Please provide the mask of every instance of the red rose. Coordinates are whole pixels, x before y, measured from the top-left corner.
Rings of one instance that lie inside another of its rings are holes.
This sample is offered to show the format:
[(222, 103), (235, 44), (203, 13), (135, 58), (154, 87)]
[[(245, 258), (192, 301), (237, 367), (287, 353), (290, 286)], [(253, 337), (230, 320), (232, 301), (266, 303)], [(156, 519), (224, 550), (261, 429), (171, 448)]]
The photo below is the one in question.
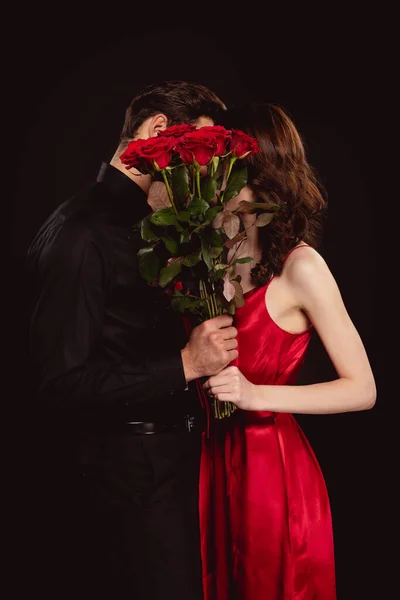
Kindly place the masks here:
[(194, 159), (201, 166), (207, 165), (215, 155), (217, 148), (217, 142), (215, 137), (209, 132), (203, 132), (204, 127), (198, 129), (183, 136), (183, 137), (176, 146), (176, 150), (180, 155), (183, 161), (187, 164), (192, 164)]
[(205, 126), (200, 128), (201, 132), (210, 134), (212, 138), (214, 138), (217, 144), (217, 148), (214, 155), (217, 156), (224, 154), (227, 149), (227, 143), (231, 137), (231, 132), (223, 127), (221, 126)]
[(163, 169), (171, 163), (172, 151), (175, 144), (174, 138), (157, 136), (146, 139), (140, 139), (132, 141), (124, 152), (120, 157), (121, 162), (127, 165), (127, 169), (134, 167), (143, 172), (153, 171), (154, 168)]
[(256, 139), (250, 136), (242, 131), (233, 129), (231, 135), (230, 149), (233, 153), (236, 158), (243, 158), (246, 156), (260, 152), (260, 148)]
[(183, 290), (183, 285), (181, 281), (175, 281), (174, 284), (174, 289), (175, 291), (179, 291)]
[(172, 126), (164, 130), (160, 131), (158, 135), (161, 137), (169, 137), (174, 138), (178, 140), (184, 136), (185, 134), (196, 130), (195, 125), (191, 124), (182, 124), (178, 125)]

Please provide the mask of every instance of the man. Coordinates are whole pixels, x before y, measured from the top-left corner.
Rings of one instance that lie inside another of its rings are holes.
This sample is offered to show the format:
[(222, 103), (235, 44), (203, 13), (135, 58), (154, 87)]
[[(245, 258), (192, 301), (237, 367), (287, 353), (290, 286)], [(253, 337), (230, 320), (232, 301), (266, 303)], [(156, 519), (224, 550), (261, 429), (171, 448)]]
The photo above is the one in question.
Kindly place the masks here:
[(132, 226), (150, 212), (146, 199), (151, 177), (127, 170), (118, 158), (131, 139), (152, 137), (170, 125), (186, 122), (200, 126), (213, 124), (224, 104), (204, 86), (182, 82), (170, 82), (150, 87), (134, 98), (127, 110), (119, 147), (110, 164), (103, 163), (95, 185), (61, 205), (40, 229), (29, 250), (28, 260), (32, 279), (31, 353), (38, 370), (40, 404), (48, 408), (45, 453), (55, 457), (45, 470), (48, 486), (44, 511), (53, 531), (46, 537), (47, 555), (46, 578), (52, 575), (56, 586), (89, 585), (84, 597), (97, 597), (108, 583), (115, 586), (110, 597), (144, 599), (200, 600), (202, 595), (197, 504), (200, 440), (202, 416), (193, 384), (196, 378), (217, 373), (237, 356), (235, 333), (229, 316), (217, 317), (194, 329), (187, 342), (180, 317), (171, 312), (163, 292), (146, 284), (138, 274), (137, 252), (143, 242)]

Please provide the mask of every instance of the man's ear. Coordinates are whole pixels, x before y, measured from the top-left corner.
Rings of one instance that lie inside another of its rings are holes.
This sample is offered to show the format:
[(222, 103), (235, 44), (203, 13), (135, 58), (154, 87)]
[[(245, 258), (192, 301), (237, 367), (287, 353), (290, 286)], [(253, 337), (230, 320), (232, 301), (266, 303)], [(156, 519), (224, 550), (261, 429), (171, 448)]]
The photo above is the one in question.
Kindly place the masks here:
[(168, 120), (165, 114), (159, 113), (150, 118), (149, 127), (148, 134), (149, 132), (149, 137), (153, 137), (157, 136), (159, 132), (165, 130), (168, 126)]

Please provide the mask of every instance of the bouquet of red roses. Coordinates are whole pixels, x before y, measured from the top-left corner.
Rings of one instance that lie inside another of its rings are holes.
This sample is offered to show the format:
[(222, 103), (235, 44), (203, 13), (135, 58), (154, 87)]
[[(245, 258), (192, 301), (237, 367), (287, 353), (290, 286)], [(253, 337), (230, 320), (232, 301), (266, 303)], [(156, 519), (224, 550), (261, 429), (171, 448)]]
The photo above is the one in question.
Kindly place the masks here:
[[(247, 182), (247, 168), (240, 163), (242, 159), (259, 151), (257, 141), (243, 132), (216, 126), (197, 128), (192, 125), (184, 124), (167, 128), (155, 138), (133, 140), (120, 158), (128, 169), (133, 167), (144, 174), (151, 174), (153, 181), (147, 199), (154, 212), (140, 222), (141, 237), (148, 244), (138, 252), (140, 274), (149, 284), (164, 287), (171, 297), (171, 306), (196, 323), (226, 313), (233, 315), (236, 307), (243, 306), (244, 299), (239, 276), (235, 274), (235, 264), (253, 261), (251, 257), (241, 258), (228, 262), (228, 250), (247, 235), (237, 212), (260, 212), (255, 226), (263, 226), (271, 221), (277, 208), (275, 204), (241, 202), (234, 212), (227, 210), (227, 202), (238, 194)], [(220, 418), (228, 415), (235, 409), (234, 405), (214, 403), (214, 416)]]

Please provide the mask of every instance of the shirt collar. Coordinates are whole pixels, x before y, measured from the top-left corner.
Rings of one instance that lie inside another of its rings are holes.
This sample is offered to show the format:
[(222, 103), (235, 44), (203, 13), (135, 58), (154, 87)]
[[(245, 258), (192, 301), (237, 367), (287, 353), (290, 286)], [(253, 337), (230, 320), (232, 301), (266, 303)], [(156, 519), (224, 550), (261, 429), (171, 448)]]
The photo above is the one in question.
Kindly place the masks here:
[(126, 175), (108, 163), (103, 162), (97, 177), (97, 182), (102, 184), (113, 198), (118, 201), (118, 205), (128, 210), (136, 222), (142, 219), (151, 212), (151, 208), (147, 202), (147, 195), (139, 186)]

